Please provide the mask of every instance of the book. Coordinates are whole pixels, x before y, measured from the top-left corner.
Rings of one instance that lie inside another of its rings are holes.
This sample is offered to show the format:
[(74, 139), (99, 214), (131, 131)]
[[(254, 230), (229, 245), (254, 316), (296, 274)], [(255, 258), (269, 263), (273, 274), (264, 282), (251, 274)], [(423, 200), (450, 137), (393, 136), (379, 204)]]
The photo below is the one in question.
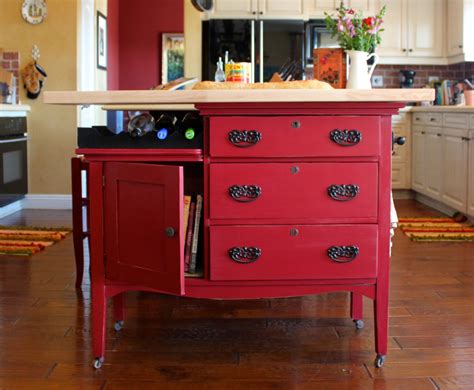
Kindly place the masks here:
[(193, 233), (192, 238), (191, 257), (189, 267), (189, 273), (195, 273), (196, 271), (197, 254), (199, 234), (200, 219), (202, 210), (203, 199), (202, 195), (197, 195), (195, 215)]
[(185, 237), (184, 263), (185, 267), (185, 272), (189, 271), (189, 266), (191, 257), (192, 237), (193, 230), (194, 226), (195, 210), (196, 204), (195, 202), (191, 202), (189, 212), (189, 219), (188, 217), (189, 222), (187, 226), (187, 231)]
[[(185, 195), (184, 198), (184, 208), (183, 219), (184, 219), (183, 223), (184, 227), (183, 231), (184, 237), (186, 237), (187, 231), (188, 222), (189, 218), (189, 212), (191, 201), (191, 196), (187, 195)], [(184, 246), (185, 248), (185, 244), (184, 242)]]
[(347, 68), (346, 63), (346, 54), (342, 49), (330, 48), (313, 49), (313, 55), (314, 59), (313, 64), (313, 70), (315, 79), (329, 83), (332, 87), (342, 89), (346, 87), (346, 72)]

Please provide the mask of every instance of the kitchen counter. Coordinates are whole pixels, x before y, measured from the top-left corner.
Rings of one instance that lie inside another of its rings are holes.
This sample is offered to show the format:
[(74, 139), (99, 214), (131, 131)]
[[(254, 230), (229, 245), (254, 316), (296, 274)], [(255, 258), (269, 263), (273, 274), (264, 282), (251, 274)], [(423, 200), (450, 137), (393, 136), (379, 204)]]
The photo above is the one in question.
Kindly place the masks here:
[(88, 104), (111, 105), (168, 104), (230, 103), (247, 103), (270, 102), (274, 103), (329, 102), (361, 103), (366, 102), (404, 102), (433, 101), (435, 94), (434, 89), (388, 89), (360, 90), (338, 89), (329, 90), (307, 89), (281, 89), (283, 90), (275, 89), (271, 90), (201, 90), (155, 91), (146, 90), (134, 91), (46, 91), (43, 96), (43, 102), (51, 104)]
[(0, 113), (8, 111), (8, 112), (17, 111), (22, 111), (22, 112), (26, 111), (30, 111), (31, 107), (28, 105), (7, 104), (0, 104)]
[(408, 109), (404, 112), (453, 112), (460, 113), (464, 112), (469, 113), (474, 113), (474, 106), (451, 106), (447, 105), (449, 106), (419, 106), (405, 107)]

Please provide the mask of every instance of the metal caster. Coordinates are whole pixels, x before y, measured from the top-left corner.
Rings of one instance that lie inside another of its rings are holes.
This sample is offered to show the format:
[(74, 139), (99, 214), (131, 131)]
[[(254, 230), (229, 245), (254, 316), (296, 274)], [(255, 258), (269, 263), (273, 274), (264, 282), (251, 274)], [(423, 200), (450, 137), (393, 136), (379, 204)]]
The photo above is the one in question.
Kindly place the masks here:
[(376, 360), (375, 358), (374, 364), (376, 368), (381, 368), (384, 364), (386, 356), (384, 355), (377, 355)]
[(356, 329), (363, 329), (365, 325), (364, 321), (359, 319), (360, 320), (354, 320), (355, 325)]
[(114, 324), (114, 330), (117, 332), (121, 331), (124, 325), (124, 321), (122, 320), (118, 321), (117, 320)]
[(93, 366), (96, 370), (97, 369), (101, 368), (105, 359), (104, 357), (100, 357), (96, 358), (93, 362)]

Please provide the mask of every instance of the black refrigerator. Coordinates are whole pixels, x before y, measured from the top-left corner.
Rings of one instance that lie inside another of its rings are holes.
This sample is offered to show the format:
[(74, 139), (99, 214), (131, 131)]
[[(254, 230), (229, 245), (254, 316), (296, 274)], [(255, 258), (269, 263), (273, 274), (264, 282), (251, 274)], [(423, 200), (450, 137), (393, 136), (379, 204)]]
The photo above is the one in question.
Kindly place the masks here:
[(253, 82), (260, 82), (269, 81), (274, 72), (278, 72), (282, 65), (291, 60), (298, 60), (298, 74), (297, 79), (302, 79), (304, 72), (304, 22), (297, 20), (249, 20), (216, 19), (203, 22), (202, 75), (202, 80), (214, 80), (215, 73), (217, 68), (216, 64), (220, 56), (224, 62), (226, 50), (228, 53), (228, 59), (237, 62), (250, 62), (252, 66)]

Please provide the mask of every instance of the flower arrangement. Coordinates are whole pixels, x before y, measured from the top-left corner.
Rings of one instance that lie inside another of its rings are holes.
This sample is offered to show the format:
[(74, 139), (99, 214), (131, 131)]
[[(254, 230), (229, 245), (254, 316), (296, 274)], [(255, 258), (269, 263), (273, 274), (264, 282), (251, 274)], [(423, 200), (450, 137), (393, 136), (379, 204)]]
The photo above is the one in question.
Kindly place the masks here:
[(384, 31), (382, 27), (383, 19), (387, 7), (384, 5), (376, 16), (363, 18), (362, 12), (350, 8), (346, 8), (341, 1), (340, 7), (336, 9), (338, 14), (335, 18), (331, 15), (325, 13), (325, 20), (327, 28), (331, 31), (332, 37), (336, 37), (342, 49), (347, 50), (354, 50), (367, 52), (371, 52), (381, 41), (380, 32)]

